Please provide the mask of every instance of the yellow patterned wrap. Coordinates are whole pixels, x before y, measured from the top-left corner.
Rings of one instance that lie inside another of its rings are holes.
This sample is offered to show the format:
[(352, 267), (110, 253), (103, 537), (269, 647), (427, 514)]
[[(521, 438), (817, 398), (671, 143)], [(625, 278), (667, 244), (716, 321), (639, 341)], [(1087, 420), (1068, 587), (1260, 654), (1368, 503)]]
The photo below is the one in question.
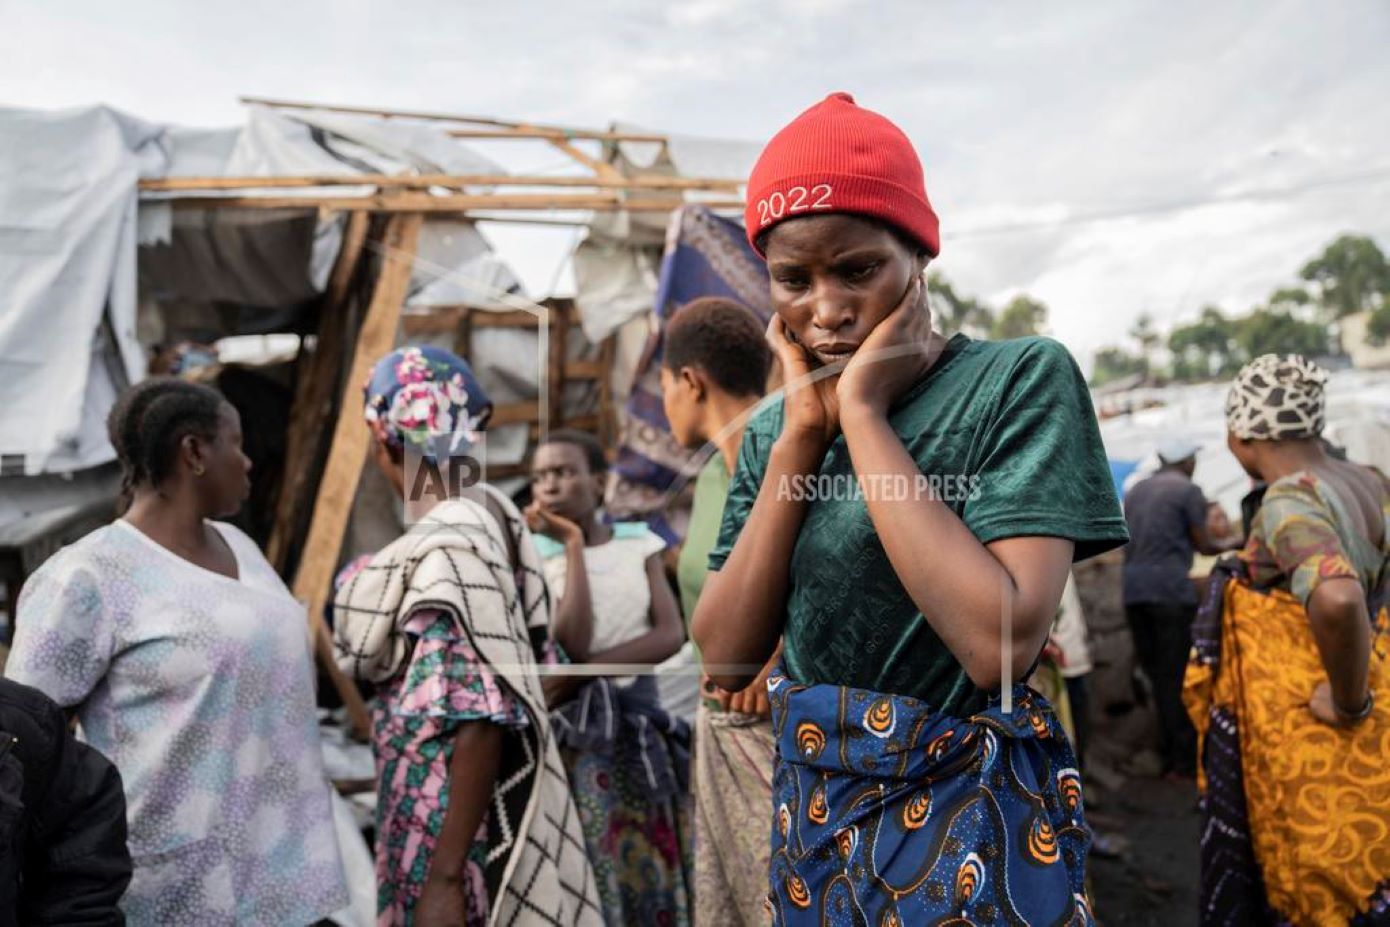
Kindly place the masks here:
[(1385, 660), (1387, 615), (1383, 607), (1377, 617), (1369, 680), (1376, 702), (1372, 715), (1349, 730), (1334, 728), (1316, 720), (1307, 706), (1314, 688), (1326, 679), (1304, 607), (1288, 592), (1256, 592), (1238, 581), (1226, 586), (1219, 667), (1189, 663), (1183, 697), (1203, 744), (1212, 707), (1226, 707), (1236, 718), (1252, 844), (1271, 908), (1297, 925), (1346, 925), (1367, 903), (1379, 884), (1390, 877), (1390, 680)]

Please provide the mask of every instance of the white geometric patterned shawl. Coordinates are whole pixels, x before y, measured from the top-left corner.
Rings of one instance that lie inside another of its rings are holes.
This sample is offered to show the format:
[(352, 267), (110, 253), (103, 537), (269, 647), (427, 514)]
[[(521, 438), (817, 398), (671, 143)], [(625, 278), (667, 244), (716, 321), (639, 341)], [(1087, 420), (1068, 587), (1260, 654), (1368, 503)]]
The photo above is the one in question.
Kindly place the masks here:
[[(509, 742), (493, 794), (487, 871), (492, 925), (603, 925), (592, 869), (584, 848), (577, 811), (553, 735), (536, 667), (537, 647), (549, 634), (550, 605), (539, 559), (519, 511), (506, 495), (483, 484), (506, 512), (507, 524), (502, 527), (483, 505), (460, 498), (441, 503), (400, 539), (383, 549), (339, 590), (334, 601), (335, 649), (339, 666), (352, 677), (380, 683), (402, 670), (409, 656), (410, 641), (400, 628), (416, 608), (440, 609), (452, 614), (482, 662), (522, 703), (532, 722)], [(503, 529), (510, 533), (520, 561), (512, 568)]]

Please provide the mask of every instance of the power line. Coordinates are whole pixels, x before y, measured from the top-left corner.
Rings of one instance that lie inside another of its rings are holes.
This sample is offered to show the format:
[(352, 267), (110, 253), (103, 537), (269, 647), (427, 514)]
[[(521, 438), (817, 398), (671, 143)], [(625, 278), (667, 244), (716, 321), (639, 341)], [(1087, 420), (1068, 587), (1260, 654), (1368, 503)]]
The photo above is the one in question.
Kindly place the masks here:
[(1057, 219), (970, 228), (946, 232), (943, 237), (948, 240), (988, 236), (1050, 229), (1181, 211), (1211, 205), (1240, 202), (1264, 202), (1295, 198), (1309, 192), (1325, 188), (1375, 182), (1390, 178), (1390, 167), (1372, 170), (1282, 187), (1197, 197), (1190, 197), (1155, 203), (1081, 213)]

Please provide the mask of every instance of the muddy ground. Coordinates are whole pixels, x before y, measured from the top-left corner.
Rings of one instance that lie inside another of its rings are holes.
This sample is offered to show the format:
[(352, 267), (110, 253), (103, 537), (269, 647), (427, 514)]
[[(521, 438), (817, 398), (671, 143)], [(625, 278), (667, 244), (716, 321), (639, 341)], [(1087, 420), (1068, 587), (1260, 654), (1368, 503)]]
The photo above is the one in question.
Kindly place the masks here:
[(1127, 846), (1121, 859), (1106, 859), (1093, 854), (1090, 867), (1096, 918), (1102, 927), (1184, 927), (1197, 924), (1198, 850), (1200, 818), (1195, 809), (1196, 791), (1191, 782), (1177, 783), (1154, 778), (1128, 778), (1120, 792), (1112, 793), (1093, 788), (1088, 796), (1089, 815), (1098, 833), (1122, 837)]
[(1119, 551), (1077, 565), (1076, 576), (1088, 627), (1094, 667), (1089, 679), (1092, 705), (1092, 738), (1085, 762), (1087, 811), (1095, 830), (1122, 847), (1119, 859), (1107, 859), (1093, 852), (1090, 869), (1097, 920), (1106, 927), (1184, 927), (1197, 923), (1200, 817), (1196, 810), (1197, 792), (1192, 781), (1168, 781), (1158, 777), (1156, 720), (1143, 675), (1136, 671), (1132, 642), (1121, 602)]

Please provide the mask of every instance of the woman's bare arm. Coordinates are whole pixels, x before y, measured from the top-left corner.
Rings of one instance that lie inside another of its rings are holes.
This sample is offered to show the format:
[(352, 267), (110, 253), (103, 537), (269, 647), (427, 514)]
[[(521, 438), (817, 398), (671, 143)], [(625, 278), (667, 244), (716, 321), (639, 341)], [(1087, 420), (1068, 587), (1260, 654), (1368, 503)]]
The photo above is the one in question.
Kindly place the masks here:
[(1332, 692), (1334, 706), (1343, 714), (1354, 715), (1363, 708), (1368, 690), (1371, 628), (1365, 594), (1359, 581), (1344, 577), (1326, 579), (1318, 585), (1310, 597), (1307, 609), (1313, 634)]
[(454, 736), (453, 751), (449, 767), (448, 804), (421, 895), (415, 911), (415, 922), (424, 925), (458, 924), (464, 914), (462, 881), (468, 852), (486, 814), (501, 763), (502, 728), (488, 721), (470, 721), (462, 724)]
[(723, 567), (707, 576), (692, 619), (692, 634), (715, 685), (730, 691), (741, 691), (751, 682), (774, 653), (783, 632), (791, 555), (808, 505), (798, 493), (779, 492), (794, 476), (817, 472), (826, 450), (825, 440), (797, 432), (786, 432), (772, 444), (768, 465), (752, 509)]

